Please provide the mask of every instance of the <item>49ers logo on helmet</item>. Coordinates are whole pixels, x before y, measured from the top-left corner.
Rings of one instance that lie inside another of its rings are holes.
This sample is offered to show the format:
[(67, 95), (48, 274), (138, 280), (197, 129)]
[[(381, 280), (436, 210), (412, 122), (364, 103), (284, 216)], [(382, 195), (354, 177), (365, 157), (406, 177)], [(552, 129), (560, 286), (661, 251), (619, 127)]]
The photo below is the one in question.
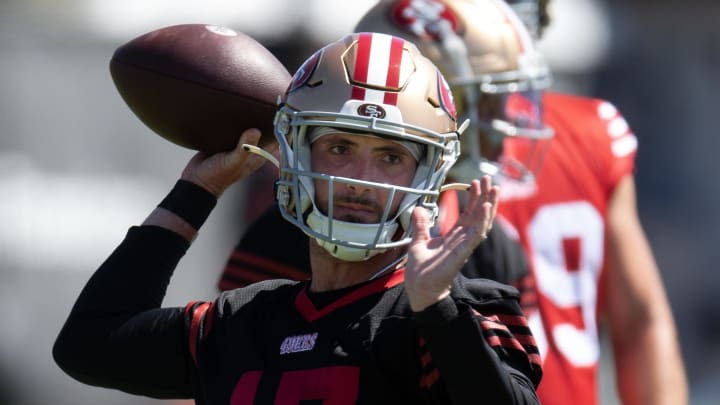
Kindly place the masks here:
[(442, 1), (438, 0), (402, 0), (397, 2), (391, 11), (391, 17), (394, 23), (406, 31), (420, 38), (438, 40), (439, 38), (438, 34), (443, 28), (443, 24), (448, 24), (454, 33), (459, 31), (459, 20), (452, 10)]
[(322, 51), (318, 51), (305, 61), (302, 66), (298, 69), (292, 79), (287, 91), (288, 93), (292, 92), (305, 84), (309, 80), (317, 65), (320, 59)]
[(373, 104), (361, 104), (357, 109), (358, 114), (365, 116), (376, 118), (385, 118), (386, 114), (385, 110), (381, 106)]

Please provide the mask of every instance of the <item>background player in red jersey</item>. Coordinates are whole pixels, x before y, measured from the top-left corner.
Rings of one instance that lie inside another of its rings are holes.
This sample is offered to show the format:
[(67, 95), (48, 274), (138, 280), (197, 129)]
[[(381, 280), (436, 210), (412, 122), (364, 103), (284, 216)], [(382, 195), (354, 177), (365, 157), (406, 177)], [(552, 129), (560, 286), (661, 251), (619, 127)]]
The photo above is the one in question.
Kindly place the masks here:
[[(480, 134), (480, 150), (466, 152), (456, 167), (465, 173), (456, 173), (456, 177), (476, 176), (480, 172), (497, 173), (496, 180), (505, 188), (499, 214), (521, 241), (528, 255), (537, 292), (537, 309), (528, 309), (534, 330), (541, 340), (540, 344), (546, 374), (538, 393), (545, 404), (593, 404), (598, 402), (598, 368), (600, 357), (598, 322), (604, 320), (609, 328), (615, 358), (617, 383), (622, 401), (627, 404), (686, 404), (688, 392), (673, 319), (656, 264), (637, 215), (633, 176), (636, 138), (619, 112), (605, 101), (547, 92), (541, 96), (486, 86), (488, 74), (480, 68), (483, 59), (476, 44), (481, 43), (467, 24), (473, 24), (470, 15), (454, 16), (452, 10), (470, 10), (453, 7), (455, 3), (489, 4), (498, 2), (481, 0), (464, 2), (420, 0), (401, 0), (394, 2), (383, 2), (365, 16), (356, 29), (362, 31), (388, 24), (391, 31), (403, 26), (419, 41), (433, 41), (446, 48), (446, 53), (428, 54), (443, 69), (455, 92)], [(529, 140), (508, 133), (506, 124), (497, 119), (488, 100), (506, 93), (502, 111), (510, 123), (513, 117), (548, 124), (555, 132), (553, 138)], [(538, 37), (549, 20), (546, 1), (509, 1)], [(444, 26), (454, 27), (457, 34), (452, 41), (431, 35), (417, 35), (418, 27), (424, 27), (417, 17), (423, 14), (437, 17), (428, 31)], [(455, 61), (446, 44), (457, 45), (457, 38), (464, 42), (473, 77), (466, 77), (467, 71), (453, 69), (464, 61)], [(473, 99), (473, 91), (482, 94), (477, 103)]]
[(280, 149), (278, 203), (282, 216), (308, 234), (312, 276), (308, 281), (272, 280), (225, 292), (212, 302), (191, 302), (183, 308), (160, 307), (173, 271), (225, 189), (261, 166), (263, 160), (249, 151), (273, 158), (258, 148), (259, 130), (245, 130), (235, 150), (211, 155), (199, 152), (189, 161), (175, 187), (141, 225), (130, 229), (123, 241), (93, 275), (78, 298), (52, 350), (56, 361), (69, 375), (84, 383), (160, 398), (194, 398), (196, 403), (265, 404), (316, 402), (343, 404), (469, 404), (481, 401), (494, 404), (538, 404), (535, 389), (541, 378), (540, 360), (515, 290), (499, 283), (457, 276), (460, 268), (491, 229), (500, 194), (488, 176), (470, 183), (464, 210), (444, 236), (431, 236), (430, 230), (437, 214), (437, 200), (446, 175), (459, 155), (459, 137), (466, 125), (458, 126), (452, 96), (442, 73), (411, 43), (383, 33), (350, 34), (318, 50), (297, 70), (279, 108), (274, 136)]
[[(503, 200), (500, 213), (517, 229), (530, 260), (538, 292), (538, 312), (530, 315), (535, 333), (544, 339), (542, 351), (546, 376), (539, 394), (545, 404), (595, 403), (597, 394), (597, 370), (600, 350), (596, 325), (603, 320), (608, 329), (614, 357), (616, 381), (619, 397), (624, 404), (683, 404), (688, 402), (688, 388), (673, 317), (652, 251), (638, 216), (633, 175), (637, 140), (620, 112), (608, 101), (546, 91), (542, 99), (545, 122), (555, 129), (555, 136), (547, 145), (542, 166), (536, 177), (537, 192), (529, 198), (514, 199), (508, 194)], [(508, 0), (537, 40), (550, 22), (549, 0)]]

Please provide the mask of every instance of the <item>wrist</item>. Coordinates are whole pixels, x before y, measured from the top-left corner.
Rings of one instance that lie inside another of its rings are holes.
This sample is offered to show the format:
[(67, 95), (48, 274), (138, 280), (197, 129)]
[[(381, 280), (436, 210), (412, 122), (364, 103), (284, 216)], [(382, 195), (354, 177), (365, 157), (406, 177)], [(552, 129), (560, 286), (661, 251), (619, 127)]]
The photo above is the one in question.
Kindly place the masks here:
[(450, 294), (450, 289), (445, 290), (433, 293), (428, 292), (418, 293), (412, 293), (408, 290), (408, 297), (411, 308), (414, 312), (418, 312), (422, 311), (431, 306), (434, 305), (448, 297)]
[(179, 179), (173, 188), (158, 206), (176, 215), (198, 231), (207, 219), (217, 203), (217, 198), (210, 192), (204, 188), (187, 180)]

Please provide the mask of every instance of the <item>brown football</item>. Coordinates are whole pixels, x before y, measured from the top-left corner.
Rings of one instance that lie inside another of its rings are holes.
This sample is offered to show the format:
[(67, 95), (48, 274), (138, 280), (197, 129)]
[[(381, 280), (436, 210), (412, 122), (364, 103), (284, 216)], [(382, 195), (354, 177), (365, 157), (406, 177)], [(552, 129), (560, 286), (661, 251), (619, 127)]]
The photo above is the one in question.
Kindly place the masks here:
[(262, 132), (260, 146), (274, 142), (273, 123), (278, 97), (284, 93), (291, 80), (290, 74), (281, 62), (265, 47), (247, 34), (225, 27), (200, 24), (183, 24), (158, 29), (135, 38), (115, 50), (110, 63), (110, 70), (113, 81), (122, 98), (139, 119), (154, 132), (172, 142), (187, 148), (208, 152), (217, 152), (231, 149), (235, 146), (242, 131), (248, 128), (259, 128)]

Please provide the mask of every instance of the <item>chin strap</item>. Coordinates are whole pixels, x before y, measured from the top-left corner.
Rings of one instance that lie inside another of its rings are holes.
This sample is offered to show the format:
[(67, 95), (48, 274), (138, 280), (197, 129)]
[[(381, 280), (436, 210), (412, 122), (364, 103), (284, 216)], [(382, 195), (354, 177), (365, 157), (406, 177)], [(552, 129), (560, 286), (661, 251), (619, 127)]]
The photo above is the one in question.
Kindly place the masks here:
[(440, 190), (440, 193), (450, 190), (457, 190), (464, 191), (468, 190), (471, 186), (469, 184), (463, 183), (449, 183), (441, 186), (439, 192)]

